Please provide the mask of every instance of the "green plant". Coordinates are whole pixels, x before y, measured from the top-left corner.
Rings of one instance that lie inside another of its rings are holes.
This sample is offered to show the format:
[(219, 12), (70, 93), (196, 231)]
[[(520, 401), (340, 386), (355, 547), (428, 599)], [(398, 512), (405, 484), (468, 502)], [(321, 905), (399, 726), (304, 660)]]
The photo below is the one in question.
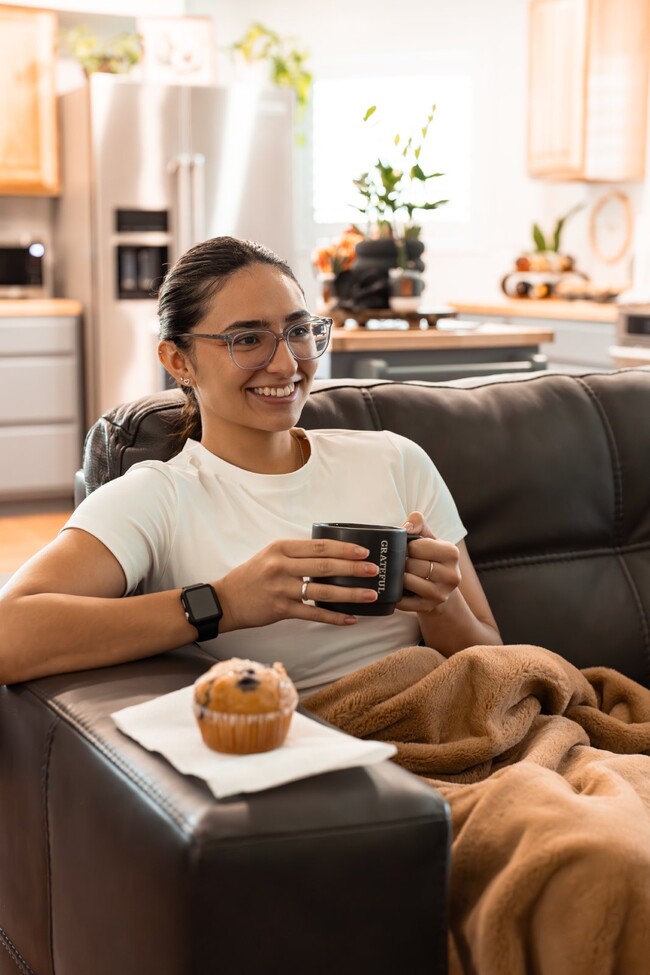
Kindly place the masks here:
[(95, 72), (128, 73), (134, 65), (139, 62), (142, 51), (139, 34), (121, 33), (108, 42), (103, 42), (97, 36), (90, 34), (86, 25), (80, 25), (66, 32), (63, 37), (63, 46), (81, 65), (87, 75)]
[(583, 204), (578, 204), (557, 220), (551, 236), (546, 238), (537, 223), (534, 223), (532, 227), (532, 235), (536, 252), (545, 252), (550, 251), (560, 253), (561, 237), (564, 226), (569, 218), (583, 208)]
[(260, 23), (253, 23), (248, 29), (241, 40), (232, 45), (231, 50), (242, 55), (247, 62), (268, 61), (270, 68), (270, 80), (277, 86), (290, 88), (294, 91), (298, 106), (303, 110), (308, 103), (313, 77), (306, 65), (308, 54), (293, 44), (296, 38), (284, 37)]
[[(401, 148), (402, 137), (397, 133), (394, 138), (394, 147), (399, 147), (399, 154), (404, 161), (399, 167), (378, 157), (371, 168), (352, 181), (365, 201), (365, 206), (355, 206), (368, 219), (368, 236), (374, 222), (378, 236), (398, 238), (418, 238), (421, 228), (412, 222), (414, 210), (433, 210), (449, 201), (445, 200), (418, 202), (411, 195), (414, 189), (444, 174), (437, 172), (425, 173), (420, 164), (420, 156), (432, 122), (436, 106), (432, 105), (425, 124), (419, 130), (419, 138), (410, 135)], [(367, 109), (363, 119), (365, 124), (374, 114), (377, 107), (373, 105)], [(398, 226), (398, 217), (403, 211), (406, 215), (400, 235)]]

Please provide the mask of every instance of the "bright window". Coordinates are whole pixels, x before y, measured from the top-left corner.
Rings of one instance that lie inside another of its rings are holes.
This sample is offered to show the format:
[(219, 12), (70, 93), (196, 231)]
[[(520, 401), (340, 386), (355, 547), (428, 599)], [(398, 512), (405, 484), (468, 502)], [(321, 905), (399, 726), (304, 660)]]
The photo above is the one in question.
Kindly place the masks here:
[[(377, 157), (400, 168), (402, 159), (399, 150), (410, 135), (417, 137), (433, 103), (437, 108), (419, 159), (424, 172), (440, 172), (445, 174), (414, 189), (426, 191), (423, 200), (449, 199), (448, 203), (433, 211), (415, 211), (413, 218), (426, 231), (427, 223), (435, 221), (437, 235), (456, 237), (469, 227), (472, 214), (471, 146), (472, 128), (472, 77), (463, 73), (328, 79), (315, 81), (313, 104), (313, 194), (314, 222), (318, 225), (356, 223), (363, 229), (365, 218), (353, 205), (362, 201), (351, 180), (366, 172)], [(377, 105), (377, 111), (366, 123), (362, 120), (370, 105)], [(401, 135), (400, 145), (394, 147), (394, 136)]]

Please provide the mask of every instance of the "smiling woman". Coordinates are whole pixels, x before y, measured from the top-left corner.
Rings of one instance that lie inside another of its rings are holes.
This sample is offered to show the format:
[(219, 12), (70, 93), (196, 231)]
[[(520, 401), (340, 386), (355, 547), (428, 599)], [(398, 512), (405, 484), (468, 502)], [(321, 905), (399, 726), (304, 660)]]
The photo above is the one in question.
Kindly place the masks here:
[[(320, 357), (327, 348), (332, 321), (310, 315), (301, 286), (286, 263), (259, 244), (223, 237), (208, 240), (187, 251), (167, 274), (159, 292), (160, 360), (186, 395), (186, 416), (176, 455), (168, 462), (144, 461), (93, 493), (77, 508), (54, 543), (15, 575), (0, 599), (0, 681), (11, 682), (50, 673), (104, 665), (164, 652), (197, 639), (219, 657), (257, 658), (262, 664), (282, 661), (301, 692), (311, 691), (422, 638), (445, 654), (479, 643), (500, 643), (499, 633), (463, 542), (464, 530), (450, 493), (427, 454), (409, 440), (386, 431), (304, 430), (297, 427)], [(368, 617), (367, 610), (378, 598), (372, 583), (380, 568), (359, 543), (310, 537), (313, 523), (325, 520), (400, 525), (413, 535), (403, 575), (404, 594), (391, 617)], [(212, 611), (203, 619), (188, 610), (188, 591), (196, 601), (197, 589)], [(339, 611), (339, 605), (364, 606), (362, 627), (353, 611)]]

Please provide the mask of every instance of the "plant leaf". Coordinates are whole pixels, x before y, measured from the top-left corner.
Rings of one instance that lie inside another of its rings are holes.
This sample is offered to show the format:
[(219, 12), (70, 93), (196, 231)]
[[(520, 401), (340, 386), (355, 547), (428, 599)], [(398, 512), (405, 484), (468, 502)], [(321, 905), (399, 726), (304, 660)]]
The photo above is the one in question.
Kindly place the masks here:
[(378, 106), (374, 105), (368, 108), (363, 118), (364, 122), (368, 120), (375, 112), (377, 107)]
[(542, 252), (547, 250), (547, 245), (543, 234), (539, 226), (534, 222), (532, 229), (532, 235), (538, 252)]

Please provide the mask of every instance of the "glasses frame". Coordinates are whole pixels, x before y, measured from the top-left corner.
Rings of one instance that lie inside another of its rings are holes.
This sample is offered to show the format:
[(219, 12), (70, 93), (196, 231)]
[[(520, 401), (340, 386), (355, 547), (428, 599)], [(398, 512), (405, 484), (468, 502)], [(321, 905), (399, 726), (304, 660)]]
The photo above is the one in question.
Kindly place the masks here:
[[(280, 342), (284, 341), (291, 356), (297, 361), (313, 361), (323, 355), (329, 345), (333, 323), (333, 319), (315, 316), (311, 316), (303, 320), (292, 323), (284, 328), (279, 334), (268, 328), (245, 328), (229, 333), (205, 333), (199, 332), (181, 333), (175, 337), (174, 341), (181, 338), (195, 339), (200, 338), (221, 342), (227, 344), (230, 357), (235, 366), (245, 371), (251, 371), (265, 368), (273, 359), (277, 351)], [(269, 357), (262, 363), (253, 367), (241, 366), (236, 360), (233, 353), (233, 345), (236, 340), (243, 335), (261, 334), (272, 336), (275, 344)], [(297, 356), (289, 345), (288, 338), (291, 332), (297, 328), (316, 324), (321, 324), (327, 326), (327, 341), (323, 349), (312, 356)]]

